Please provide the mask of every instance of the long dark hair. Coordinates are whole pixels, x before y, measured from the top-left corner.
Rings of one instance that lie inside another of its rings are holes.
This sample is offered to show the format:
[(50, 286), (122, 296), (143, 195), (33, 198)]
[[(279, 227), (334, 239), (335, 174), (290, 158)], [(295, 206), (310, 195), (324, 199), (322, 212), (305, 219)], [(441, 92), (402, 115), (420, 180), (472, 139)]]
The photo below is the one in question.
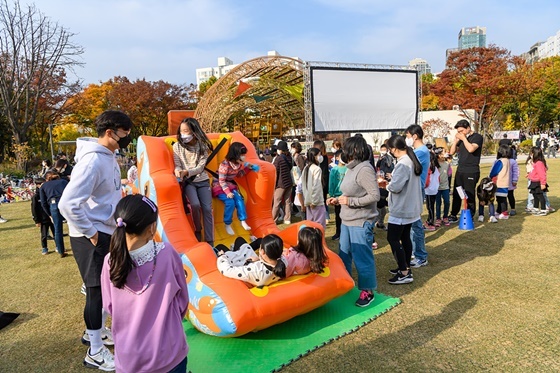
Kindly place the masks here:
[(326, 264), (328, 263), (328, 258), (322, 244), (322, 232), (320, 229), (311, 227), (302, 227), (298, 234), (298, 243), (293, 249), (305, 255), (309, 261), (311, 272), (316, 273), (322, 273)]
[[(212, 151), (213, 147), (211, 142), (203, 131), (198, 121), (195, 118), (190, 117), (184, 118), (181, 122), (181, 124), (185, 123), (190, 129), (194, 137), (200, 145), (201, 149), (207, 148), (207, 150)], [(186, 147), (186, 144), (181, 137), (181, 125), (179, 125), (177, 129), (177, 140), (181, 146)]]
[(313, 147), (308, 149), (306, 157), (306, 165), (304, 168), (302, 172), (302, 176), (305, 184), (307, 184), (308, 179), (308, 175), (310, 166), (314, 164), (315, 165), (320, 166), (316, 158), (321, 153), (320, 149)]
[(394, 135), (387, 140), (387, 145), (389, 149), (397, 149), (402, 151), (406, 151), (407, 154), (412, 161), (414, 166), (414, 173), (418, 176), (422, 174), (423, 168), (412, 148), (407, 146), (406, 142), (404, 137), (400, 135)]
[(134, 265), (127, 246), (126, 235), (141, 235), (157, 220), (158, 212), (157, 206), (147, 197), (140, 195), (127, 195), (117, 204), (114, 216), (117, 227), (111, 238), (109, 251), (110, 255), (110, 279), (114, 286), (120, 289), (124, 287), (128, 276)]
[(530, 155), (527, 161), (528, 162), (530, 158), (533, 162), (533, 166), (537, 161), (539, 161), (543, 162), (546, 168), (548, 169), (544, 155), (542, 149), (539, 147), (533, 147), (532, 146)]
[(434, 152), (430, 152), (430, 164), (429, 168), (432, 173), (434, 173), (436, 169), (436, 168), (440, 168), (440, 163), (439, 165), (438, 157)]
[(262, 250), (270, 259), (278, 261), (273, 270), (275, 275), (281, 278), (286, 278), (286, 266), (283, 260), (280, 259), (283, 253), (283, 240), (278, 236), (274, 234), (269, 234), (262, 238), (260, 250)]
[(226, 155), (226, 160), (230, 162), (235, 162), (239, 161), (241, 156), (247, 154), (247, 149), (245, 145), (239, 142), (233, 142), (230, 146)]
[(511, 152), (510, 146), (508, 145), (500, 145), (498, 149), (496, 159), (506, 158), (510, 158)]

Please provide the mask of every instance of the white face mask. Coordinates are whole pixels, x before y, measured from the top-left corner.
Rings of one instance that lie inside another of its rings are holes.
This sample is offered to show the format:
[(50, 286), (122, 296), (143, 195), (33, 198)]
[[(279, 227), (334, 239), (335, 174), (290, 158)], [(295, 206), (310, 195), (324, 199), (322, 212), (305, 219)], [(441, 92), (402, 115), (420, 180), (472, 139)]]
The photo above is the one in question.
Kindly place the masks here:
[(246, 158), (246, 156), (242, 155), (241, 157), (240, 155), (240, 160), (241, 162), (245, 162)]
[(337, 149), (333, 147), (331, 149), (332, 154), (333, 153), (334, 153), (339, 149)]
[(405, 140), (407, 146), (409, 147), (413, 147), (414, 141), (415, 140), (411, 137), (407, 137)]
[(388, 153), (385, 151), (381, 151), (380, 154), (382, 156), (384, 156)]
[(181, 137), (185, 143), (186, 143), (190, 142), (193, 138), (193, 135), (191, 134), (181, 134)]
[(296, 149), (295, 148), (291, 148), (290, 151), (290, 152), (293, 156), (296, 152)]
[(323, 161), (323, 157), (322, 155), (318, 155), (316, 159), (317, 159), (317, 160), (320, 165)]
[(282, 151), (281, 150), (277, 150), (277, 154), (280, 155), (282, 154)]

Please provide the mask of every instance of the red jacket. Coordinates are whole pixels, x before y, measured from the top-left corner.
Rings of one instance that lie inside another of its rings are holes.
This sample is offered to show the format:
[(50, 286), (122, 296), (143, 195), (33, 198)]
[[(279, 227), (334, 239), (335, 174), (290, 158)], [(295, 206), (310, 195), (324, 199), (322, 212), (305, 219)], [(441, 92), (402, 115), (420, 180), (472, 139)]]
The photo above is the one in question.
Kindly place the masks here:
[(533, 164), (533, 168), (528, 177), (531, 182), (538, 182), (542, 185), (546, 185), (547, 180), (546, 175), (546, 167), (542, 161), (537, 161), (537, 162)]

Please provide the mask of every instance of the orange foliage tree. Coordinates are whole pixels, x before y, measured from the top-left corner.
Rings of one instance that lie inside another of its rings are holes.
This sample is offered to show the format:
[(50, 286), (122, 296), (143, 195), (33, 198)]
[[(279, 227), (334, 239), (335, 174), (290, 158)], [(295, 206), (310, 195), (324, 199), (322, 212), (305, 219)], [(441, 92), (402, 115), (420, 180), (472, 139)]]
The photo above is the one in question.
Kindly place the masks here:
[(512, 62), (511, 56), (508, 50), (493, 45), (483, 48), (472, 48), (450, 53), (447, 62), (447, 67), (440, 75), (438, 80), (431, 85), (431, 91), (438, 97), (440, 109), (451, 109), (458, 104), (462, 108), (475, 110), (477, 118), (472, 118), (477, 132), (487, 133), (497, 117), (508, 94), (507, 84), (508, 70)]

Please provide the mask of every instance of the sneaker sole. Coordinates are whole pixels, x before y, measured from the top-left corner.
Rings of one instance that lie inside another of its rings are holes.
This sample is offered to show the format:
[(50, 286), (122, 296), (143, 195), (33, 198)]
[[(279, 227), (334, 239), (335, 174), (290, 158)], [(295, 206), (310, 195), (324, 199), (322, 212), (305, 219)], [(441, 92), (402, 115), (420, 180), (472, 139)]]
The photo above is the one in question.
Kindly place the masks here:
[(399, 280), (391, 282), (392, 281), (388, 281), (389, 284), (397, 285), (411, 283), (413, 282), (413, 278), (406, 278), (408, 279)]
[(83, 366), (86, 368), (93, 369), (102, 370), (100, 371), (114, 372), (115, 370), (115, 368), (112, 369), (110, 368), (99, 366), (100, 365), (90, 363), (85, 360), (83, 362)]
[(365, 304), (361, 304), (355, 303), (356, 306), (361, 307), (366, 307), (370, 305), (374, 300), (374, 298), (372, 298), (369, 302)]

